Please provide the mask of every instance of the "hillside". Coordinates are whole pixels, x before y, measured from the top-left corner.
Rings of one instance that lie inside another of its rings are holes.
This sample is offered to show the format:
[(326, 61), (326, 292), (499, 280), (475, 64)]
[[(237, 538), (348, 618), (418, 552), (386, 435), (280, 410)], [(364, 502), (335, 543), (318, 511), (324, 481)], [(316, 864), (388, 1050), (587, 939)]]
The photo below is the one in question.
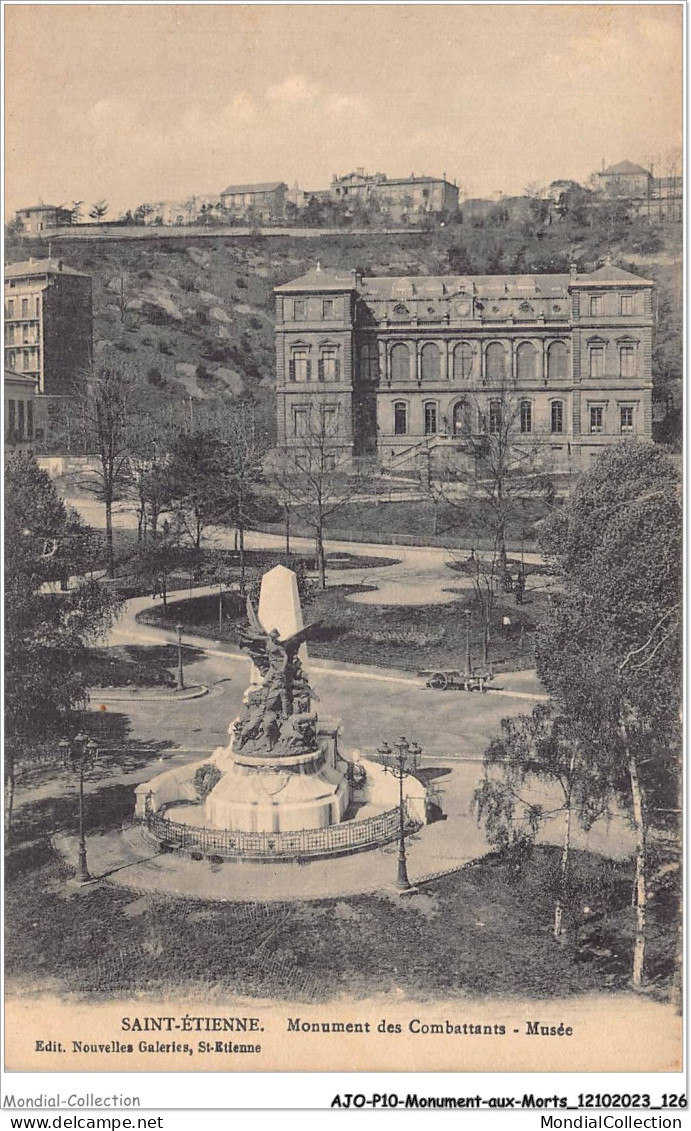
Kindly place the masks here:
[[(680, 405), (681, 355), (681, 290), (680, 225), (654, 230), (641, 222), (609, 233), (559, 224), (541, 227), (502, 221), (481, 226), (454, 224), (420, 233), (312, 235), (309, 240), (283, 236), (196, 238), (192, 228), (187, 238), (112, 242), (60, 239), (59, 253), (66, 263), (93, 276), (95, 357), (120, 356), (138, 375), (143, 405), (201, 403), (220, 396), (251, 396), (272, 426), (274, 397), (273, 287), (305, 271), (319, 259), (324, 267), (356, 268), (367, 274), (400, 275), (566, 271), (574, 260), (582, 271), (593, 268), (609, 253), (617, 264), (654, 279), (658, 283), (656, 365), (657, 399), (669, 416), (658, 428), (662, 438), (673, 438)], [(12, 239), (6, 242), (7, 260), (46, 256), (45, 242)]]

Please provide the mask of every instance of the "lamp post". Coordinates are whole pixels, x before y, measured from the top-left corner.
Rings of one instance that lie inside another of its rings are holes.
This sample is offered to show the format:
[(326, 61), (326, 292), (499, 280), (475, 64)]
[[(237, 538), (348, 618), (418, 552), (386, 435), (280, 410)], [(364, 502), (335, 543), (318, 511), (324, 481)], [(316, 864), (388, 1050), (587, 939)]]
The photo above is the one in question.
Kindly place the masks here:
[(465, 609), (466, 631), (465, 664), (465, 675), (469, 677), (472, 673), (470, 642), (470, 633), (471, 613), (470, 609)]
[(184, 686), (183, 662), (182, 649), (182, 641), (183, 625), (179, 623), (176, 626), (178, 642), (178, 688), (183, 690)]
[(390, 746), (386, 741), (377, 749), (385, 772), (391, 773), (399, 782), (399, 840), (398, 869), (396, 887), (402, 892), (412, 890), (413, 886), (408, 879), (405, 840), (405, 805), (403, 791), (403, 779), (418, 769), (422, 752), (420, 747), (416, 742), (409, 743), (405, 737), (401, 737)]
[(98, 747), (96, 742), (83, 733), (78, 733), (71, 741), (66, 739), (60, 741), (58, 745), (62, 755), (63, 763), (74, 772), (78, 774), (79, 784), (79, 838), (78, 859), (76, 875), (78, 880), (82, 883), (88, 882), (91, 878), (88, 869), (84, 825), (84, 772), (93, 766), (98, 753)]

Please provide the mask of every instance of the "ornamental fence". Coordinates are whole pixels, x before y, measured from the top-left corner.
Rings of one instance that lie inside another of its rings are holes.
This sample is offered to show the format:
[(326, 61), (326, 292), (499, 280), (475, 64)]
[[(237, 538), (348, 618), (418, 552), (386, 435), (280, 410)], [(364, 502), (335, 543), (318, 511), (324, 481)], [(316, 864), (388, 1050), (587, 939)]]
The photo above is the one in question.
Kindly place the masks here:
[[(409, 534), (370, 530), (360, 530), (351, 528), (326, 529), (324, 536), (326, 543), (336, 541), (418, 548), (434, 547), (451, 551), (456, 549), (489, 552), (497, 548), (493, 539), (485, 537), (473, 537), (450, 534), (441, 535), (425, 534)], [(505, 546), (509, 553), (536, 553), (540, 549), (534, 540), (525, 540), (523, 544), (518, 540), (508, 539)], [(253, 523), (252, 530), (265, 533), (285, 535), (285, 525), (274, 523)], [(314, 530), (296, 521), (291, 521), (290, 534), (297, 537), (314, 537)], [(327, 571), (332, 567), (327, 560)]]
[[(341, 854), (386, 844), (399, 836), (399, 809), (395, 808), (365, 819), (348, 821), (323, 828), (271, 833), (234, 831), (193, 826), (174, 821), (157, 814), (147, 816), (144, 820), (150, 834), (167, 846), (211, 857), (254, 859), (291, 859)], [(414, 819), (406, 806), (405, 823), (406, 836), (420, 828), (420, 822)]]

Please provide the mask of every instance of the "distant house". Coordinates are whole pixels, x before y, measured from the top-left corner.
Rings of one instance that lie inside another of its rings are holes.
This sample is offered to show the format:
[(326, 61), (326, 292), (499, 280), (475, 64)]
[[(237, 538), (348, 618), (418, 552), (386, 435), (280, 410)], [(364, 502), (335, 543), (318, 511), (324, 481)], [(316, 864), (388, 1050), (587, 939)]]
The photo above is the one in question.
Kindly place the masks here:
[(58, 206), (40, 204), (17, 210), (16, 219), (21, 225), (23, 233), (32, 234), (72, 224), (72, 211)]
[(25, 451), (33, 451), (37, 433), (35, 416), (36, 396), (38, 382), (36, 378), (17, 373), (7, 369), (4, 373), (4, 416), (5, 424), (4, 439), (6, 449), (17, 449)]
[(269, 183), (230, 185), (221, 194), (221, 206), (235, 217), (247, 219), (255, 217), (262, 220), (284, 219), (286, 196), (289, 187), (283, 182), (267, 182)]
[(651, 195), (653, 178), (651, 173), (641, 166), (626, 160), (615, 165), (605, 168), (597, 174), (601, 190), (608, 196), (630, 199), (646, 199)]
[(330, 192), (332, 199), (346, 204), (358, 202), (366, 205), (377, 204), (385, 214), (389, 214), (394, 220), (421, 214), (452, 212), (458, 207), (459, 191), (457, 186), (446, 180), (445, 173), (440, 177), (412, 174), (408, 177), (390, 178), (384, 173), (366, 174), (362, 167), (340, 177), (334, 174), (331, 183)]

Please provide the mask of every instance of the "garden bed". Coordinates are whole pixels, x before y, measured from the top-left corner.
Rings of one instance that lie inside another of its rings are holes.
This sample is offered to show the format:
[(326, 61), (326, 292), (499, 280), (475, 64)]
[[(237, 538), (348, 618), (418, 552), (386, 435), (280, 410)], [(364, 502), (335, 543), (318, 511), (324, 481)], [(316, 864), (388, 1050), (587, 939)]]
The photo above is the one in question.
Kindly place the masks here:
[[(311, 597), (305, 611), (306, 623), (323, 622), (308, 643), (312, 657), (414, 671), (433, 668), (454, 668), (463, 664), (466, 645), (466, 608), (471, 611), (471, 652), (475, 666), (481, 666), (482, 636), (481, 619), (475, 596), (470, 592), (461, 599), (444, 604), (419, 606), (360, 604), (346, 600), (350, 595), (376, 591), (376, 587), (364, 585), (341, 585), (318, 591)], [(489, 654), (497, 671), (512, 671), (534, 667), (532, 637), (547, 607), (546, 591), (532, 591), (525, 605), (517, 605), (510, 595), (498, 595)], [(219, 595), (201, 596), (169, 603), (166, 611), (161, 605), (140, 612), (137, 620), (160, 627), (182, 623), (188, 634), (236, 643), (238, 626), (246, 624), (245, 602), (237, 592), (230, 592), (223, 595), (224, 609), (223, 629), (219, 635)]]

